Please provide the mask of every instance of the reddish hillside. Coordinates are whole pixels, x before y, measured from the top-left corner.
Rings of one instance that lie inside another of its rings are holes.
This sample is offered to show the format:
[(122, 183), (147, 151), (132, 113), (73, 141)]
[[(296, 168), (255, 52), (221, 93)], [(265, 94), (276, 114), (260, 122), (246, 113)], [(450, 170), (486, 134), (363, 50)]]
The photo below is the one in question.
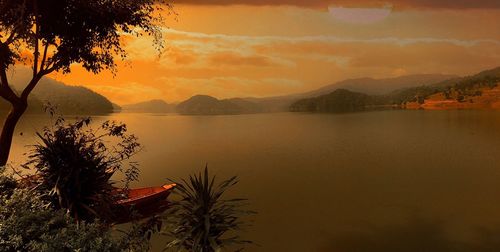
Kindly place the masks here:
[(409, 109), (443, 110), (444, 109), (500, 109), (500, 88), (499, 83), (494, 87), (485, 87), (477, 88), (475, 93), (467, 95), (461, 94), (452, 89), (448, 94), (441, 92), (434, 94), (426, 98), (424, 102), (421, 105), (417, 102), (409, 102), (404, 105), (404, 108)]

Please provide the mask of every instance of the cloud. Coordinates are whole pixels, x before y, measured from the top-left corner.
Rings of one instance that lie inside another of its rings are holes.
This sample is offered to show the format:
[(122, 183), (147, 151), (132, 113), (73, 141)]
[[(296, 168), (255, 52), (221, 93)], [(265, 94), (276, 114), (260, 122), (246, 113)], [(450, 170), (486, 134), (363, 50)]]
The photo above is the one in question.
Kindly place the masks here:
[(326, 8), (332, 5), (352, 7), (380, 7), (380, 3), (389, 4), (397, 8), (434, 8), (457, 9), (480, 8), (500, 8), (500, 1), (496, 0), (388, 0), (384, 1), (364, 0), (177, 0), (176, 3), (184, 4), (207, 5), (254, 5), (258, 6), (279, 5), (287, 5), (314, 8)]
[[(175, 29), (164, 29), (163, 33), (167, 39), (165, 49), (160, 56), (151, 46), (151, 40), (145, 37), (138, 38), (128, 41), (129, 62), (126, 66), (120, 62), (117, 76), (104, 72), (97, 76), (89, 75), (82, 69), (75, 66), (71, 74), (66, 76), (59, 75), (60, 80), (70, 84), (87, 86), (121, 104), (160, 98), (171, 102), (184, 100), (195, 94), (206, 94), (221, 98), (248, 96), (264, 97), (309, 91), (348, 78), (369, 77), (382, 78), (404, 74), (439, 73), (466, 75), (497, 66), (500, 61), (500, 38), (493, 33), (484, 35), (461, 36), (456, 34), (426, 33), (414, 35), (394, 33), (391, 28), (384, 33), (362, 35), (340, 33), (319, 35), (315, 33), (303, 35), (289, 35), (278, 33), (266, 33), (254, 35), (227, 33), (183, 31)], [(395, 13), (386, 19), (390, 19), (402, 13)]]
[(222, 54), (217, 54), (210, 56), (209, 61), (210, 64), (220, 65), (237, 66), (253, 66), (262, 67), (269, 66), (272, 64), (271, 60), (267, 57), (255, 55), (251, 55), (247, 56), (231, 53), (220, 53)]
[(292, 79), (280, 78), (265, 78), (256, 80), (256, 79), (243, 78), (236, 76), (225, 76), (224, 77), (198, 78), (161, 77), (158, 80), (165, 91), (165, 94), (174, 95), (178, 95), (186, 98), (195, 94), (202, 94), (211, 95), (220, 98), (247, 97), (262, 97), (271, 95), (279, 95), (288, 92), (293, 89), (302, 87), (303, 83), (300, 81)]
[[(383, 77), (422, 73), (471, 73), (494, 66), (500, 61), (500, 41), (492, 39), (481, 39), (471, 40), (448, 38), (407, 38), (387, 37), (366, 39), (334, 36), (301, 36), (297, 37), (277, 36), (250, 36), (178, 31), (172, 29), (164, 31), (171, 40), (165, 52), (157, 62), (154, 57), (143, 63), (148, 70), (159, 78), (148, 80), (149, 84), (162, 91), (163, 97), (171, 101), (180, 101), (198, 93), (211, 95), (221, 98), (227, 98), (241, 96), (271, 96), (306, 91), (346, 78), (363, 77)], [(190, 59), (185, 62), (178, 61), (183, 58)]]
[(333, 7), (329, 7), (329, 11), (332, 16), (341, 21), (349, 23), (368, 24), (378, 22), (383, 20), (390, 15), (392, 10), (390, 7), (382, 8), (355, 8)]
[[(120, 67), (117, 77), (109, 76), (104, 73), (98, 76), (86, 75), (83, 70), (75, 70), (67, 77), (73, 79), (65, 81), (64, 76), (59, 76), (67, 83), (86, 86), (109, 97), (114, 101), (122, 104), (152, 99), (161, 98), (170, 101), (181, 101), (195, 94), (207, 94), (222, 98), (249, 96), (259, 97), (280, 95), (308, 91), (346, 78), (369, 77), (381, 78), (406, 74), (429, 73), (469, 74), (497, 66), (500, 61), (500, 41), (493, 39), (468, 39), (421, 37), (410, 38), (390, 37), (367, 38), (345, 37), (324, 35), (320, 36), (257, 36), (235, 35), (180, 31), (166, 28), (164, 32), (169, 39), (165, 50), (159, 58), (155, 50), (147, 50), (150, 41), (139, 37), (130, 47), (130, 63), (128, 67)], [(95, 83), (106, 83), (99, 86)]]
[[(500, 41), (492, 39), (476, 39), (470, 40), (447, 38), (434, 38), (430, 37), (408, 38), (389, 37), (371, 38), (366, 39), (326, 35), (310, 36), (296, 36), (292, 37), (288, 36), (252, 36), (238, 35), (212, 34), (196, 32), (189, 32), (170, 29), (165, 29), (164, 31), (167, 35), (168, 38), (181, 39), (185, 39), (193, 43), (196, 41), (203, 43), (205, 47), (212, 47), (211, 43), (213, 44), (223, 42), (232, 44), (224, 44), (227, 45), (233, 45), (237, 44), (241, 46), (243, 42), (249, 45), (254, 45), (279, 42), (292, 42), (328, 42), (351, 43), (355, 43), (359, 42), (364, 43), (382, 43), (404, 45), (416, 43), (435, 43), (442, 42), (464, 46), (473, 46), (482, 43), (491, 43), (500, 45)], [(172, 37), (172, 35), (176, 35), (176, 37)]]
[[(208, 70), (214, 71), (214, 74), (238, 68), (242, 74), (249, 71), (254, 72), (256, 67), (262, 69), (266, 68), (273, 69), (279, 68), (296, 69), (299, 61), (308, 60), (316, 62), (321, 62), (346, 68), (353, 65), (362, 66), (361, 62), (371, 62), (375, 65), (381, 64), (373, 62), (381, 59), (375, 55), (395, 56), (387, 59), (387, 65), (392, 67), (393, 62), (412, 62), (418, 58), (439, 62), (449, 58), (455, 59), (465, 55), (475, 60), (474, 51), (483, 51), (488, 48), (500, 48), (500, 41), (495, 39), (468, 39), (421, 37), (383, 37), (367, 38), (345, 37), (327, 35), (305, 36), (258, 36), (215, 34), (182, 31), (171, 29), (163, 29), (167, 42), (165, 50), (159, 57), (157, 51), (149, 47), (151, 41), (146, 38), (139, 38), (128, 45), (131, 61), (142, 61), (155, 62), (157, 67), (167, 69), (197, 72)], [(480, 59), (498, 57), (498, 53), (494, 51), (493, 53), (485, 54)], [(455, 54), (449, 53), (450, 48), (456, 49)], [(445, 62), (455, 66), (460, 62)], [(434, 60), (431, 56), (437, 56), (439, 60)], [(243, 67), (252, 69), (242, 70)], [(366, 58), (373, 58), (373, 60), (366, 60)]]
[(208, 57), (208, 64), (218, 66), (227, 66), (238, 67), (245, 66), (260, 67), (283, 66), (287, 67), (290, 66), (294, 66), (293, 62), (288, 61), (281, 59), (278, 57), (273, 58), (266, 56), (258, 55), (254, 54), (244, 55), (233, 53), (220, 53), (218, 54), (214, 54)]

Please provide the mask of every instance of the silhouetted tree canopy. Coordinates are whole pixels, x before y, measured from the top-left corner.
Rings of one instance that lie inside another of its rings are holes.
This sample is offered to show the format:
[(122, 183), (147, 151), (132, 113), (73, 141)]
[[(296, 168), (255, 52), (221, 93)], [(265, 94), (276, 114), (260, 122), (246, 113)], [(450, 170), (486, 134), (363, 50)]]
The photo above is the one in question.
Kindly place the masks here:
[[(161, 16), (155, 10), (162, 5), (156, 5), (156, 0), (46, 0), (42, 1), (34, 0), (0, 0), (0, 38), (2, 42), (0, 49), (0, 57), (3, 65), (7, 67), (18, 60), (40, 61), (41, 66), (34, 72), (57, 70), (70, 71), (69, 66), (73, 63), (81, 63), (86, 70), (96, 73), (106, 68), (113, 69), (115, 65), (114, 59), (115, 55), (125, 56), (125, 52), (122, 48), (121, 34), (141, 35), (146, 34), (154, 37), (157, 46), (161, 47), (161, 33), (157, 25), (161, 20)], [(32, 59), (25, 57), (26, 49), (35, 51)], [(35, 42), (40, 40), (41, 44)]]
[[(0, 165), (5, 165), (8, 159), (14, 130), (17, 123), (28, 107), (28, 97), (42, 77), (54, 71), (69, 73), (71, 64), (81, 64), (87, 71), (98, 73), (106, 68), (114, 72), (116, 65), (115, 56), (125, 57), (126, 53), (123, 48), (124, 35), (138, 36), (147, 35), (154, 37), (154, 44), (159, 51), (162, 47), (161, 30), (159, 25), (162, 20), (161, 13), (162, 6), (171, 10), (171, 5), (162, 0), (5, 0), (0, 0), (0, 96), (11, 104), (11, 109), (5, 120), (0, 136)], [(11, 87), (6, 72), (9, 67), (19, 63), (30, 65), (33, 71), (33, 77), (19, 93)]]

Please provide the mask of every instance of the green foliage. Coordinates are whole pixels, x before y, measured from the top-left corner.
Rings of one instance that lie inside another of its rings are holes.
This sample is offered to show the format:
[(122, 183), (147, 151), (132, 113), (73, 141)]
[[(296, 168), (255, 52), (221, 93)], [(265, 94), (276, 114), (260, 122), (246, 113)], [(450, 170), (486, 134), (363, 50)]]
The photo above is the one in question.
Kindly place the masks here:
[[(35, 168), (37, 175), (37, 190), (43, 193), (47, 193), (47, 198), (56, 209), (66, 209), (76, 220), (92, 220), (96, 218), (112, 218), (112, 211), (110, 203), (114, 201), (112, 191), (114, 190), (113, 183), (110, 179), (117, 172), (122, 172), (125, 176), (124, 182), (126, 188), (132, 180), (137, 180), (139, 172), (137, 165), (131, 162), (127, 169), (122, 163), (139, 151), (140, 146), (135, 136), (126, 134), (126, 125), (107, 121), (95, 130), (89, 126), (91, 118), (81, 119), (73, 123), (66, 123), (64, 119), (59, 117), (51, 128), (45, 127), (42, 132), (37, 134), (41, 142), (35, 145), (24, 168)], [(116, 145), (108, 148), (106, 142), (114, 141)]]
[(17, 186), (18, 184), (12, 177), (6, 176), (1, 175), (4, 174), (5, 170), (5, 166), (0, 166), (0, 192), (7, 195), (10, 195)]
[[(14, 188), (8, 191), (0, 191), (0, 251), (34, 251), (38, 252), (71, 251), (91, 252), (145, 251), (149, 248), (149, 241), (142, 230), (148, 230), (148, 223), (134, 226), (122, 235), (112, 234), (110, 227), (98, 221), (92, 222), (77, 222), (61, 210), (54, 210), (39, 192), (31, 190)], [(15, 181), (12, 177), (4, 175), (2, 170), (0, 176), (0, 188), (10, 188)]]
[(223, 195), (228, 189), (237, 184), (237, 178), (233, 177), (224, 181), (218, 185), (215, 185), (215, 176), (210, 179), (207, 168), (205, 168), (204, 174), (193, 175), (189, 177), (189, 181), (183, 180), (177, 184), (176, 193), (181, 196), (181, 200), (173, 204), (167, 214), (166, 222), (170, 225), (170, 229), (164, 234), (173, 238), (173, 240), (167, 244), (167, 248), (197, 252), (211, 252), (218, 251), (231, 245), (240, 245), (252, 243), (250, 241), (242, 240), (235, 232), (239, 231), (244, 224), (241, 218), (246, 215), (253, 214), (253, 212), (242, 210), (246, 199), (223, 199)]
[(9, 197), (3, 196), (0, 200), (0, 220), (1, 224), (0, 229), (0, 251), (72, 251), (79, 249), (82, 251), (120, 251), (111, 247), (114, 245), (110, 240), (110, 236), (101, 232), (102, 228), (95, 224), (81, 224), (79, 228), (67, 218), (64, 212), (51, 210), (46, 203), (42, 201), (41, 196), (26, 190), (17, 190)]

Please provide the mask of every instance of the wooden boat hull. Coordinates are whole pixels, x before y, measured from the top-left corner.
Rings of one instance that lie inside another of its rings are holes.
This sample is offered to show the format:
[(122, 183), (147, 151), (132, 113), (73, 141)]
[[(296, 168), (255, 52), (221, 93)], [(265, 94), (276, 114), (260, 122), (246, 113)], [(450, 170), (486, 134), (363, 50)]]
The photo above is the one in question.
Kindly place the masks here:
[[(114, 223), (124, 223), (149, 217), (162, 212), (168, 208), (169, 202), (166, 200), (175, 187), (175, 184), (167, 184), (162, 186), (141, 188), (126, 189), (116, 188), (112, 193), (118, 200), (112, 203), (111, 209), (113, 217), (111, 219), (105, 218)], [(33, 188), (38, 185), (41, 178), (39, 175), (30, 175), (18, 180), (20, 187), (27, 188)]]
[(164, 211), (168, 208), (169, 204), (167, 198), (175, 187), (175, 183), (158, 187), (152, 187), (132, 189), (126, 190), (118, 189), (113, 193), (118, 194), (125, 194), (125, 199), (117, 200), (114, 204), (114, 217), (113, 222), (118, 223), (124, 223), (142, 219)]

